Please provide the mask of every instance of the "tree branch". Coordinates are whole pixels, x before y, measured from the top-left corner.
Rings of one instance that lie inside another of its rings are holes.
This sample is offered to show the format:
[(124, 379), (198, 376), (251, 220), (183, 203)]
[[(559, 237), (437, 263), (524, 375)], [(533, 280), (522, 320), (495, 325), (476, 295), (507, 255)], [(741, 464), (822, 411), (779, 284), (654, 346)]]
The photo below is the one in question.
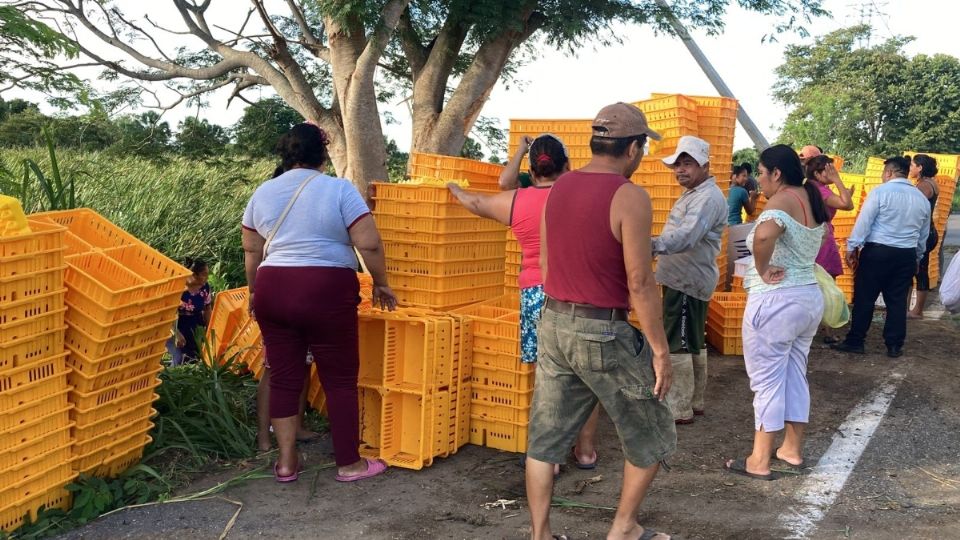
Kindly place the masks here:
[(401, 15), (411, 0), (388, 0), (381, 12), (381, 17), (377, 24), (373, 33), (368, 40), (366, 46), (357, 61), (356, 72), (358, 76), (372, 80), (378, 62), (389, 43), (390, 39), (396, 28)]
[(412, 81), (415, 82), (426, 64), (428, 51), (424, 45), (422, 39), (414, 27), (410, 18), (409, 10), (409, 6), (402, 12), (398, 27), (398, 33), (400, 44), (411, 70)]
[[(318, 58), (329, 63), (329, 49), (322, 44), (323, 33), (319, 36), (315, 35), (309, 25), (301, 8), (297, 5), (296, 0), (285, 0), (303, 36), (302, 45)], [(324, 28), (321, 27), (321, 33)]]

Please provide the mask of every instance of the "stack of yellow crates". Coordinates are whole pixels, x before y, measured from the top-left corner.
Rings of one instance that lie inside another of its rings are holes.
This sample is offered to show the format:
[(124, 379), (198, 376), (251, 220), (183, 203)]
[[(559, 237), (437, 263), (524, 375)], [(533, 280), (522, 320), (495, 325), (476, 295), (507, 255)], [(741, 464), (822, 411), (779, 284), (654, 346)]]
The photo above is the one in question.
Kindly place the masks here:
[(23, 228), (22, 212), (16, 204), (20, 227), (15, 234), (0, 236), (0, 531), (12, 531), (22, 524), (27, 513), (35, 520), (39, 507), (68, 509), (71, 498), (64, 486), (77, 476), (71, 465), (72, 458), (68, 371), (65, 361), (64, 343), (65, 307), (64, 270), (64, 227), (33, 220), (28, 222), (29, 230)]
[(506, 227), (492, 220), (474, 216), (453, 198), (446, 187), (440, 186), (377, 183), (375, 187), (374, 215), (385, 245), (389, 282), (402, 305), (443, 311), (495, 297), (503, 294), (505, 261)]
[(499, 190), (499, 178), (504, 166), (465, 158), (413, 152), (410, 158), (408, 175), (413, 178), (427, 178), (452, 181), (459, 180), (465, 180), (474, 188), (486, 190)]
[(41, 218), (65, 226), (68, 249), (66, 276), (67, 328), (65, 338), (70, 376), (74, 444), (74, 467), (78, 472), (113, 477), (139, 461), (153, 425), (150, 419), (154, 414), (152, 407), (166, 341), (177, 318), (177, 310), (189, 271), (138, 240), (88, 208), (36, 215)]
[(709, 304), (706, 329), (707, 333), (707, 342), (723, 355), (743, 355), (742, 328), (742, 319), (746, 304), (746, 293), (732, 293), (715, 293)]
[(459, 309), (455, 313), (469, 316), (474, 321), (472, 381), (473, 385), (470, 418), (470, 443), (513, 452), (524, 452), (526, 448), (527, 429), (534, 382), (534, 364), (524, 364), (520, 362), (519, 333), (519, 298), (515, 295), (504, 296)]
[(468, 442), (471, 384), (472, 320), (462, 316), (409, 309), (392, 312), (373, 310), (360, 314), (360, 367), (358, 380), (360, 407), (360, 453), (365, 457), (382, 459), (389, 465), (417, 470), (432, 464), (434, 458), (448, 456)]
[(519, 294), (519, 289), (518, 280), (522, 258), (522, 252), (519, 244), (511, 229), (508, 229), (505, 250), (506, 255), (504, 291), (505, 294)]
[[(523, 136), (534, 138), (547, 133), (554, 134), (566, 145), (571, 171), (585, 166), (590, 160), (592, 155), (589, 145), (592, 134), (592, 120), (555, 120), (533, 119), (510, 119), (508, 154), (511, 158), (516, 152), (520, 141)], [(525, 165), (522, 169), (529, 169), (529, 163), (524, 160)]]

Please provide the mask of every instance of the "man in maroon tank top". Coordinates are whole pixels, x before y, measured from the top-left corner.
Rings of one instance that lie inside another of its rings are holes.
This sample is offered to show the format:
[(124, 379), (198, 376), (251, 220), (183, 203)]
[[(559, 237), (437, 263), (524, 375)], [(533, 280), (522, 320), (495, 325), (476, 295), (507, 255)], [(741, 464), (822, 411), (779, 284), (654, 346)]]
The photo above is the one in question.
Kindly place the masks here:
[[(672, 367), (662, 321), (659, 295), (652, 271), (651, 246), (652, 205), (645, 191), (627, 180), (641, 162), (647, 136), (659, 139), (659, 135), (648, 127), (644, 113), (630, 104), (618, 103), (602, 109), (593, 123), (592, 159), (585, 168), (565, 174), (556, 181), (547, 200), (541, 224), (541, 268), (547, 298), (539, 330), (538, 364), (528, 435), (526, 482), (534, 540), (551, 539), (549, 512), (553, 486), (553, 464), (564, 462), (580, 429), (599, 401), (616, 426), (625, 458), (622, 496), (607, 538), (664, 540), (668, 537), (637, 525), (636, 513), (660, 465), (676, 449), (676, 433), (671, 412), (663, 401), (671, 385)], [(635, 308), (643, 333), (626, 322), (629, 308)]]

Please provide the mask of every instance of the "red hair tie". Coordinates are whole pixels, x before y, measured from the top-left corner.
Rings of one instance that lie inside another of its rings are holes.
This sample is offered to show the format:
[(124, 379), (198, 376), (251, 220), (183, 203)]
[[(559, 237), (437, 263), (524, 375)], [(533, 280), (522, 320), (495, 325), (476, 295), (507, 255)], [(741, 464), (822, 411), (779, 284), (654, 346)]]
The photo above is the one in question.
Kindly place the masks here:
[(536, 162), (539, 164), (551, 163), (552, 162), (552, 158), (547, 154), (546, 153), (542, 153), (536, 158)]

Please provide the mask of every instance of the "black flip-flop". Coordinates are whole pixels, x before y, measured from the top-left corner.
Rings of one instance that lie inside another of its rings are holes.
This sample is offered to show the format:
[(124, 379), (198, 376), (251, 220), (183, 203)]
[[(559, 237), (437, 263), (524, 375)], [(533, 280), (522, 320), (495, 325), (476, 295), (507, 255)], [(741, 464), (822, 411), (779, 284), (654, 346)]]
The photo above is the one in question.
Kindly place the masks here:
[(746, 458), (737, 458), (730, 464), (725, 464), (724, 467), (727, 471), (750, 478), (759, 480), (770, 481), (776, 480), (781, 478), (783, 474), (773, 471), (766, 475), (762, 475), (748, 472), (746, 469)]
[(771, 460), (775, 460), (780, 468), (790, 473), (797, 474), (802, 473), (807, 470), (806, 461), (804, 460), (799, 464), (794, 464), (782, 459), (777, 456), (776, 449), (771, 453)]

